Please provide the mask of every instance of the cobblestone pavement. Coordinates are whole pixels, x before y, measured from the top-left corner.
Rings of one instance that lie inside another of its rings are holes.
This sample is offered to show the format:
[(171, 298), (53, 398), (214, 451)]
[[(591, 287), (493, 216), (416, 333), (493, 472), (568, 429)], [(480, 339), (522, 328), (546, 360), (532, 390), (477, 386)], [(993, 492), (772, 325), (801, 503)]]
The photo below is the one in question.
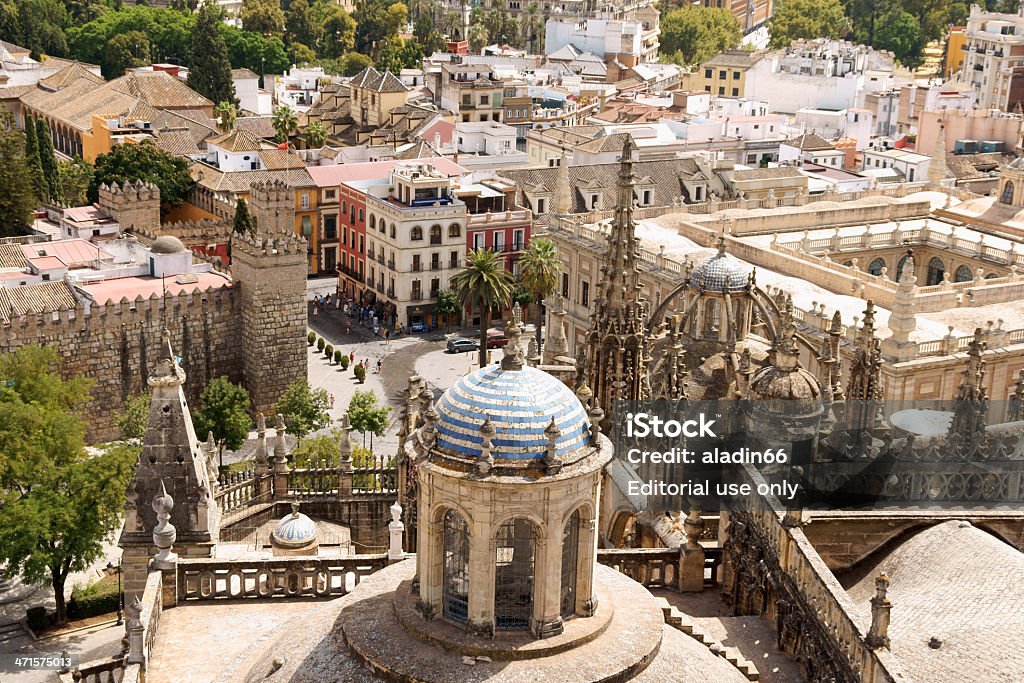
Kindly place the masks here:
[(806, 680), (801, 674), (798, 662), (776, 649), (777, 636), (772, 626), (767, 620), (754, 616), (733, 617), (729, 609), (721, 600), (717, 590), (706, 590), (700, 593), (684, 593), (663, 589), (651, 589), (652, 594), (666, 599), (670, 604), (689, 616), (695, 627), (727, 648), (736, 648), (743, 656), (757, 667), (761, 683), (802, 683)]

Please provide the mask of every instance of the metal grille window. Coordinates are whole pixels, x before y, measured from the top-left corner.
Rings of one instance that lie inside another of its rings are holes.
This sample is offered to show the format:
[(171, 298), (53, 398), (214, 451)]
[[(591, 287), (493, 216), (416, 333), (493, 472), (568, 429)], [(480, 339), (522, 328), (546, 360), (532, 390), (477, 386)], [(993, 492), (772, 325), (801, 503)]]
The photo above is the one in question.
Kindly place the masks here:
[(533, 525), (527, 519), (513, 519), (500, 526), (497, 536), (494, 609), (495, 625), (498, 630), (520, 630), (529, 629), (532, 617), (536, 543), (536, 533)]
[(577, 574), (580, 516), (578, 509), (572, 514), (563, 531), (562, 546), (560, 604), (560, 614), (564, 617), (572, 616), (575, 612), (577, 585)]
[(467, 523), (458, 511), (450, 510), (445, 514), (444, 523), (443, 554), (443, 583), (442, 590), (443, 614), (446, 619), (459, 624), (465, 624), (468, 618), (469, 548), (469, 532)]

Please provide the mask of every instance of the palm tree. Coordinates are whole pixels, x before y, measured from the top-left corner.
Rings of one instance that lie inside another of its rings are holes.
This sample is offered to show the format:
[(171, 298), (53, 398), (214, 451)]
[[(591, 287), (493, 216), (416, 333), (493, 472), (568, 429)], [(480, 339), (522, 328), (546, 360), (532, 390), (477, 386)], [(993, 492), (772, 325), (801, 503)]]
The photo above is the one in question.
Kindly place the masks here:
[(226, 101), (222, 101), (215, 107), (214, 114), (215, 112), (218, 128), (223, 132), (231, 131), (234, 128), (238, 112), (237, 108), (233, 103)]
[(536, 339), (539, 347), (541, 343), (544, 308), (543, 300), (554, 292), (558, 283), (558, 278), (562, 270), (562, 262), (557, 247), (551, 240), (544, 238), (538, 238), (531, 241), (527, 250), (520, 261), (521, 282), (533, 295), (537, 303)]
[(418, 19), (424, 16), (429, 18), (433, 18), (434, 10), (434, 0), (409, 0), (408, 4), (408, 10), (414, 19)]
[(538, 35), (543, 33), (545, 26), (545, 21), (538, 5), (536, 2), (531, 2), (520, 17), (520, 28), (523, 39), (527, 41), (528, 48), (532, 54), (536, 50), (536, 43)]
[(307, 125), (304, 131), (304, 138), (308, 149), (320, 149), (324, 144), (328, 134), (326, 128), (318, 121), (313, 121)]
[(467, 36), (471, 51), (474, 53), (479, 54), (489, 41), (489, 37), (487, 29), (482, 23), (477, 22), (470, 25)]
[(443, 27), (450, 40), (461, 40), (463, 37), (462, 33), (463, 25), (462, 16), (454, 12), (450, 12), (444, 17)]
[(505, 269), (503, 260), (493, 251), (485, 249), (477, 249), (468, 253), (464, 269), (452, 277), (449, 284), (464, 309), (469, 303), (479, 308), (480, 314), (480, 368), (487, 364), (487, 333), (490, 323), (491, 310), (495, 308), (501, 309), (509, 305), (514, 282), (511, 273)]
[(279, 142), (286, 142), (291, 133), (298, 127), (298, 119), (296, 114), (288, 105), (281, 105), (274, 111), (272, 125), (276, 132), (275, 139)]

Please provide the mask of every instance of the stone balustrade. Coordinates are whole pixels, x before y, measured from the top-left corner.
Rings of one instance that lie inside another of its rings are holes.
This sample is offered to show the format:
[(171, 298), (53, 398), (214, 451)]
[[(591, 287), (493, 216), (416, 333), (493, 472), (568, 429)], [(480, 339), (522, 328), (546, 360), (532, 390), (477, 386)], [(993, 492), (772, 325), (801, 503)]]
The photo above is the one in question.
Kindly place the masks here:
[[(675, 589), (679, 588), (681, 552), (680, 548), (617, 548), (615, 549), (598, 549), (597, 558), (598, 563), (608, 566), (626, 575), (648, 588), (656, 588), (661, 587)], [(704, 566), (706, 575), (710, 570), (710, 579), (705, 580), (706, 585), (713, 586), (718, 584), (718, 572), (722, 559), (721, 549), (713, 545), (702, 545), (705, 558)]]
[(333, 597), (345, 595), (365, 578), (388, 564), (387, 555), (383, 554), (357, 555), (344, 558), (321, 558), (317, 557), (279, 558), (264, 560), (241, 559), (235, 560), (183, 559), (178, 561), (178, 601), (253, 598), (260, 599), (290, 597)]
[(218, 488), (214, 496), (215, 501), (223, 514), (227, 514), (249, 506), (258, 496), (257, 477), (254, 469), (248, 468), (242, 471), (221, 475)]

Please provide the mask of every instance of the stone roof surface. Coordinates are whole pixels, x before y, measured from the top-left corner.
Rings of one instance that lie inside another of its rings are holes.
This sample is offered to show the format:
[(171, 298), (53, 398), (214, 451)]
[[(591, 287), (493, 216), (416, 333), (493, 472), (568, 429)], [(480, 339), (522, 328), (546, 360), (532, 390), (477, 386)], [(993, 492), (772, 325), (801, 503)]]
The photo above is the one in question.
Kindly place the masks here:
[(741, 291), (746, 288), (752, 268), (747, 264), (727, 254), (716, 254), (696, 266), (690, 274), (690, 286), (696, 288), (719, 292), (726, 290), (733, 292)]
[(305, 168), (299, 168), (276, 170), (249, 170), (226, 172), (204, 163), (195, 163), (190, 168), (191, 175), (198, 184), (214, 192), (249, 193), (252, 183), (257, 182), (280, 181), (285, 182), (293, 187), (308, 187), (314, 184)]
[(371, 66), (352, 77), (349, 85), (361, 88), (368, 89), (378, 92), (406, 92), (410, 89), (404, 85), (401, 80), (389, 71), (380, 72)]
[[(892, 654), (897, 658), (908, 680), (935, 683), (970, 681), (1018, 681), (1024, 668), (1024, 601), (1024, 554), (993, 535), (968, 523), (953, 520), (922, 530), (904, 541), (864, 568), (847, 591), (860, 612), (855, 616), (866, 631), (870, 621), (870, 600), (875, 594), (875, 576), (884, 571), (890, 579), (888, 597), (892, 604), (889, 632)], [(933, 637), (942, 642), (938, 649), (928, 646)]]
[(488, 417), (495, 430), (492, 454), (495, 458), (518, 461), (544, 458), (549, 440), (545, 432), (553, 417), (561, 433), (556, 440), (557, 454), (572, 453), (586, 445), (590, 424), (583, 406), (570, 389), (555, 377), (528, 365), (519, 370), (503, 370), (500, 366), (491, 365), (463, 377), (450, 387), (438, 400), (436, 408), (440, 416), (436, 426), (438, 432), (437, 447), (458, 456), (475, 458), (480, 455), (483, 438), (480, 429)]
[(66, 281), (57, 281), (11, 287), (0, 287), (0, 323), (8, 323), (19, 316), (56, 311), (62, 308), (69, 309), (74, 309), (78, 307), (78, 301), (70, 285)]
[(252, 131), (234, 129), (219, 136), (211, 138), (206, 141), (208, 145), (213, 144), (229, 152), (241, 152), (256, 151), (261, 149), (261, 141)]
[(158, 134), (156, 146), (175, 156), (186, 156), (197, 155), (201, 153), (196, 140), (189, 128), (183, 126), (176, 128), (166, 128), (158, 130)]
[(798, 148), (807, 151), (815, 151), (834, 150), (835, 146), (821, 137), (812, 133), (808, 133), (791, 139), (784, 142), (787, 146)]
[(0, 244), (0, 268), (23, 268), (27, 266), (27, 260), (19, 244), (5, 244)]

